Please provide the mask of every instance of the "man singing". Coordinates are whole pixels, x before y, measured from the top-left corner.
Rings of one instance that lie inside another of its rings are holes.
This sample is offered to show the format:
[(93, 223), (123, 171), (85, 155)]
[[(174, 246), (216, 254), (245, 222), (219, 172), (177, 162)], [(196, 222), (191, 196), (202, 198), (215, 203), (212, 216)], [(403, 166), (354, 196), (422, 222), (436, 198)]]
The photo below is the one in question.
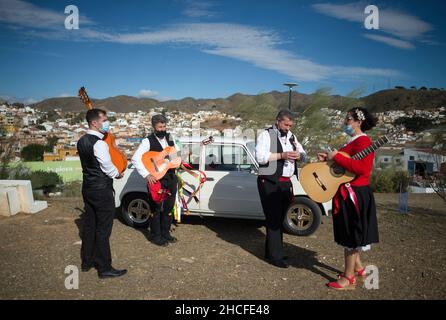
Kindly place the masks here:
[(107, 143), (102, 140), (105, 134), (109, 129), (109, 124), (105, 111), (98, 109), (87, 110), (86, 119), (88, 123), (89, 129), (85, 135), (78, 140), (77, 147), (81, 162), (83, 173), (82, 193), (85, 206), (84, 223), (82, 233), (82, 245), (81, 249), (82, 271), (87, 272), (94, 266), (97, 270), (100, 278), (118, 277), (124, 275), (128, 270), (117, 270), (112, 267), (112, 262), (109, 239), (112, 231), (113, 221), (115, 213), (115, 206), (113, 186), (113, 178), (122, 178), (115, 166), (112, 163)]
[(149, 195), (149, 203), (152, 214), (150, 226), (151, 241), (158, 246), (166, 246), (170, 243), (174, 243), (178, 240), (170, 234), (170, 229), (173, 217), (171, 212), (175, 203), (176, 195), (178, 184), (178, 180), (174, 169), (169, 169), (165, 175), (159, 181), (148, 172), (142, 161), (143, 154), (149, 151), (153, 151), (160, 152), (168, 146), (172, 146), (179, 151), (175, 143), (170, 134), (166, 132), (167, 119), (162, 115), (154, 115), (151, 120), (153, 129), (153, 133), (143, 140), (132, 158), (132, 163), (140, 175), (147, 180)]
[(306, 154), (294, 135), (290, 130), (293, 123), (293, 114), (287, 110), (283, 110), (278, 113), (275, 124), (261, 133), (258, 138), (256, 149), (256, 157), (259, 164), (258, 189), (262, 206), (266, 220), (266, 230), (265, 259), (275, 266), (282, 268), (286, 268), (289, 266), (284, 262), (283, 249), (283, 233), (282, 224), (288, 208), (294, 199), (291, 180), (292, 175), (297, 174), (297, 167), (295, 162), (298, 160), (304, 161)]

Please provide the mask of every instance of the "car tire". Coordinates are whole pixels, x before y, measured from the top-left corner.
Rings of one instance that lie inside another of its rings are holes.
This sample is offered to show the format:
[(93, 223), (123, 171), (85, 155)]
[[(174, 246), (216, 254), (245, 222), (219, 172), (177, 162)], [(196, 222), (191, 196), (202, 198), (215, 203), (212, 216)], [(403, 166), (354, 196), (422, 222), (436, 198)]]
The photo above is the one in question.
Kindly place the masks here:
[(288, 209), (284, 219), (283, 224), (284, 229), (287, 233), (299, 236), (308, 236), (312, 234), (317, 230), (321, 223), (321, 219), (322, 213), (320, 208), (317, 203), (306, 197), (295, 197), (295, 201)]
[(150, 207), (148, 201), (148, 193), (134, 193), (130, 193), (125, 195), (122, 201), (121, 208), (121, 216), (124, 223), (131, 227), (138, 228), (147, 228), (150, 223)]

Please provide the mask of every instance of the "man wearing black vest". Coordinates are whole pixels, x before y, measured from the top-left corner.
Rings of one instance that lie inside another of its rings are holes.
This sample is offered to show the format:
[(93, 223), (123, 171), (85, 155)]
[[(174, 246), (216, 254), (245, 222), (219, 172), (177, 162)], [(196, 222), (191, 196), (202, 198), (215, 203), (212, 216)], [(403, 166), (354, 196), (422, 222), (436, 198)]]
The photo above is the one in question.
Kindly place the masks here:
[(174, 243), (178, 240), (170, 234), (170, 229), (173, 218), (170, 213), (175, 203), (178, 182), (175, 169), (168, 170), (164, 177), (159, 180), (162, 189), (168, 190), (167, 198), (161, 201), (155, 201), (151, 194), (150, 189), (157, 181), (148, 171), (145, 167), (142, 161), (143, 154), (149, 151), (155, 151), (159, 152), (168, 146), (174, 146), (177, 151), (179, 151), (171, 135), (166, 130), (167, 119), (162, 115), (154, 115), (151, 120), (152, 126), (154, 132), (143, 139), (140, 145), (132, 158), (132, 163), (140, 175), (147, 180), (149, 191), (149, 202), (153, 216), (151, 217), (150, 228), (151, 241), (158, 246), (166, 246), (170, 243)]
[(282, 225), (288, 208), (294, 198), (291, 180), (292, 175), (297, 174), (296, 160), (304, 161), (305, 157), (305, 152), (294, 135), (290, 131), (293, 121), (293, 114), (287, 110), (281, 110), (277, 116), (275, 125), (261, 133), (258, 138), (256, 149), (256, 157), (259, 164), (258, 189), (266, 221), (265, 259), (275, 266), (282, 268), (288, 267), (284, 260), (283, 251), (283, 229)]
[(85, 206), (84, 223), (82, 231), (82, 244), (81, 249), (82, 271), (87, 272), (94, 266), (97, 270), (100, 278), (106, 278), (123, 276), (128, 270), (117, 270), (112, 267), (112, 260), (109, 239), (112, 231), (113, 221), (115, 213), (115, 206), (113, 186), (113, 178), (122, 178), (115, 166), (112, 163), (107, 143), (102, 140), (105, 134), (109, 129), (109, 123), (105, 111), (98, 109), (92, 109), (87, 112), (86, 117), (89, 127), (87, 134), (80, 138), (77, 144), (77, 149), (81, 162), (83, 173), (82, 193)]

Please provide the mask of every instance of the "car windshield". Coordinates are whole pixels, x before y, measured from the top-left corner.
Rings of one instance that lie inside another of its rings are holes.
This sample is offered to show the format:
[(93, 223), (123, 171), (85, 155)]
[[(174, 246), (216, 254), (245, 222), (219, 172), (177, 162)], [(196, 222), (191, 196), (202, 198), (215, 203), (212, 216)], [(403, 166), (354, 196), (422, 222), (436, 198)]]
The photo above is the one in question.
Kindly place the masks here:
[(255, 142), (253, 141), (251, 142), (246, 143), (246, 146), (249, 151), (254, 158), (255, 158)]

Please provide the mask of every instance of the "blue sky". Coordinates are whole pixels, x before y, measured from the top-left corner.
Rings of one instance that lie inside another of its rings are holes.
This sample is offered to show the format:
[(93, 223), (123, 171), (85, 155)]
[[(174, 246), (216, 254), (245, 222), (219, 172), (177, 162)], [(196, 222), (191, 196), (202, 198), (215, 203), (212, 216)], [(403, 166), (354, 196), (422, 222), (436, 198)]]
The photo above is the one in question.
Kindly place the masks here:
[[(91, 97), (102, 98), (121, 94), (165, 100), (187, 97), (204, 98), (226, 97), (237, 92), (252, 94), (274, 90), (285, 91), (284, 82), (298, 82), (298, 92), (311, 93), (322, 87), (331, 87), (333, 94), (345, 94), (356, 89), (363, 89), (365, 94), (397, 85), (446, 88), (445, 43), (446, 6), (440, 1), (377, 1), (373, 2), (329, 1), (194, 0), (126, 1), (38, 1), (0, 0), (0, 97), (32, 103), (48, 97), (75, 96), (78, 88), (85, 84)], [(379, 30), (367, 30), (364, 26), (364, 9), (371, 3), (379, 8)], [(65, 30), (66, 5), (77, 5), (81, 16), (78, 30)]]

